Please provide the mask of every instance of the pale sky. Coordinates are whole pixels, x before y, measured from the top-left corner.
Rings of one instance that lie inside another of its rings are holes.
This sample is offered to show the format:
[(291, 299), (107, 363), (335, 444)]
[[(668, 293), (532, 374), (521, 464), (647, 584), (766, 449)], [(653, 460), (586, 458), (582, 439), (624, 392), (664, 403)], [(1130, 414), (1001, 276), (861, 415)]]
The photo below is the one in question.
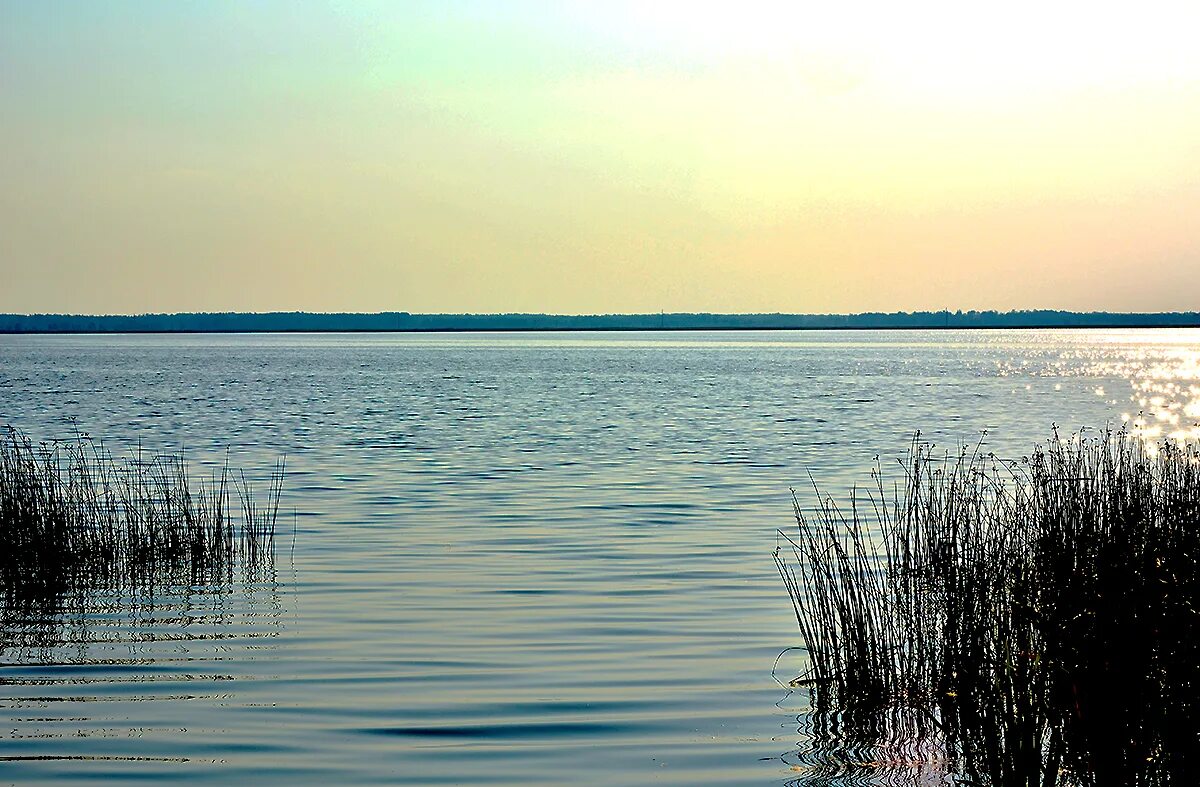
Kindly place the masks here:
[(818, 312), (930, 309), (1198, 310), (1200, 299), (1200, 3), (1001, 3), (593, 2), (17, 2), (0, 0), (0, 311), (118, 313), (231, 310), (548, 312), (751, 311)]

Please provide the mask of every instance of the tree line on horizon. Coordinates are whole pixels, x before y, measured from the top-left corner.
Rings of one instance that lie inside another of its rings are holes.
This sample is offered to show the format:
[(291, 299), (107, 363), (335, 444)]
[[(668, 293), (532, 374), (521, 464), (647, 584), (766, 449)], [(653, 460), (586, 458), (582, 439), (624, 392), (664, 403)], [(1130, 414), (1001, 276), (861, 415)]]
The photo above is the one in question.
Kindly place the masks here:
[(1200, 327), (1200, 312), (1078, 312), (1058, 310), (978, 311), (867, 312), (851, 314), (719, 313), (669, 313), (566, 315), (522, 313), (478, 314), (421, 314), (405, 312), (356, 313), (275, 312), (256, 313), (232, 312), (119, 315), (30, 314), (0, 314), (0, 333), (115, 333), (218, 332), (494, 331), (807, 329), (1110, 327)]

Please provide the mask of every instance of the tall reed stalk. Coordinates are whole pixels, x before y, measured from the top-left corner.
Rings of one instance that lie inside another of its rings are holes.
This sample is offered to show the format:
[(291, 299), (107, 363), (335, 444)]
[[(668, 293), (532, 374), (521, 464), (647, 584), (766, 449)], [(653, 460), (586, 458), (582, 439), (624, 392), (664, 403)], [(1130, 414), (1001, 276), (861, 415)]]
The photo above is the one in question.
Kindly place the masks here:
[(1200, 783), (1200, 457), (1194, 447), (1148, 446), (1118, 433), (1090, 438), (1052, 439), (1019, 462), (1007, 462), (978, 449), (941, 457), (929, 446), (914, 440), (899, 482), (888, 490), (878, 470), (870, 493), (853, 497), (847, 511), (822, 494), (812, 511), (795, 504), (796, 528), (775, 555), (793, 603), (810, 666), (800, 682), (812, 691), (816, 738), (907, 750), (939, 751), (947, 770), (976, 785), (1147, 785)]

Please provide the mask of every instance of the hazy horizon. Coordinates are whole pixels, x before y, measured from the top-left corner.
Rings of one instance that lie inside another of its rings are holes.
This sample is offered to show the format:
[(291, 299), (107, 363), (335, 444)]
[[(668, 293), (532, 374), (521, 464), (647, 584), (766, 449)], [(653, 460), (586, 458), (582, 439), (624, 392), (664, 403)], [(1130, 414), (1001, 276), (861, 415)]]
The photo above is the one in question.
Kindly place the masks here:
[(435, 3), (330, 5), (114, 3), (0, 6), (0, 178), (0, 312), (81, 314), (216, 311), (491, 313), (847, 313), (954, 308), (1150, 312), (1194, 310), (1200, 238), (1192, 228), (1200, 203), (1200, 55), (1192, 40), (1200, 9), (1162, 3), (1112, 11), (1092, 5), (1017, 3), (998, 11), (938, 2), (891, 8), (864, 3), (809, 9), (788, 3)]

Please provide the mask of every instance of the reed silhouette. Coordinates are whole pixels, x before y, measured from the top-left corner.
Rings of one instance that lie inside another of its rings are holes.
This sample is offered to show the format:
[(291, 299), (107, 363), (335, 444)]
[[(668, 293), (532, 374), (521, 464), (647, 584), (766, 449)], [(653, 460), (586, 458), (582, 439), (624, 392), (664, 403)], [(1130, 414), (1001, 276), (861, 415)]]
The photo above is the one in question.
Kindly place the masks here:
[(1194, 447), (1146, 445), (1117, 432), (1092, 437), (1053, 438), (1019, 461), (1005, 461), (978, 448), (946, 457), (916, 439), (903, 466), (903, 477), (888, 489), (879, 470), (867, 495), (852, 494), (847, 508), (818, 492), (816, 507), (806, 512), (796, 500), (796, 529), (775, 555), (793, 602), (809, 666), (796, 683), (811, 693), (811, 752), (871, 750), (888, 783), (916, 783), (933, 771), (979, 785), (1155, 785), (1196, 783), (1200, 748), (1200, 565), (1200, 456)]
[(115, 457), (100, 443), (78, 434), (73, 440), (36, 444), (22, 433), (9, 427), (0, 441), (0, 599), (0, 608), (8, 620), (53, 615), (91, 591), (127, 589), (145, 595), (160, 587), (183, 587), (229, 583), (238, 571), (251, 581), (273, 563), (275, 530), (284, 473), (283, 460), (277, 464), (264, 500), (259, 500), (252, 484), (225, 465), (199, 484), (190, 480), (187, 462), (180, 455), (135, 453), (123, 458)]

